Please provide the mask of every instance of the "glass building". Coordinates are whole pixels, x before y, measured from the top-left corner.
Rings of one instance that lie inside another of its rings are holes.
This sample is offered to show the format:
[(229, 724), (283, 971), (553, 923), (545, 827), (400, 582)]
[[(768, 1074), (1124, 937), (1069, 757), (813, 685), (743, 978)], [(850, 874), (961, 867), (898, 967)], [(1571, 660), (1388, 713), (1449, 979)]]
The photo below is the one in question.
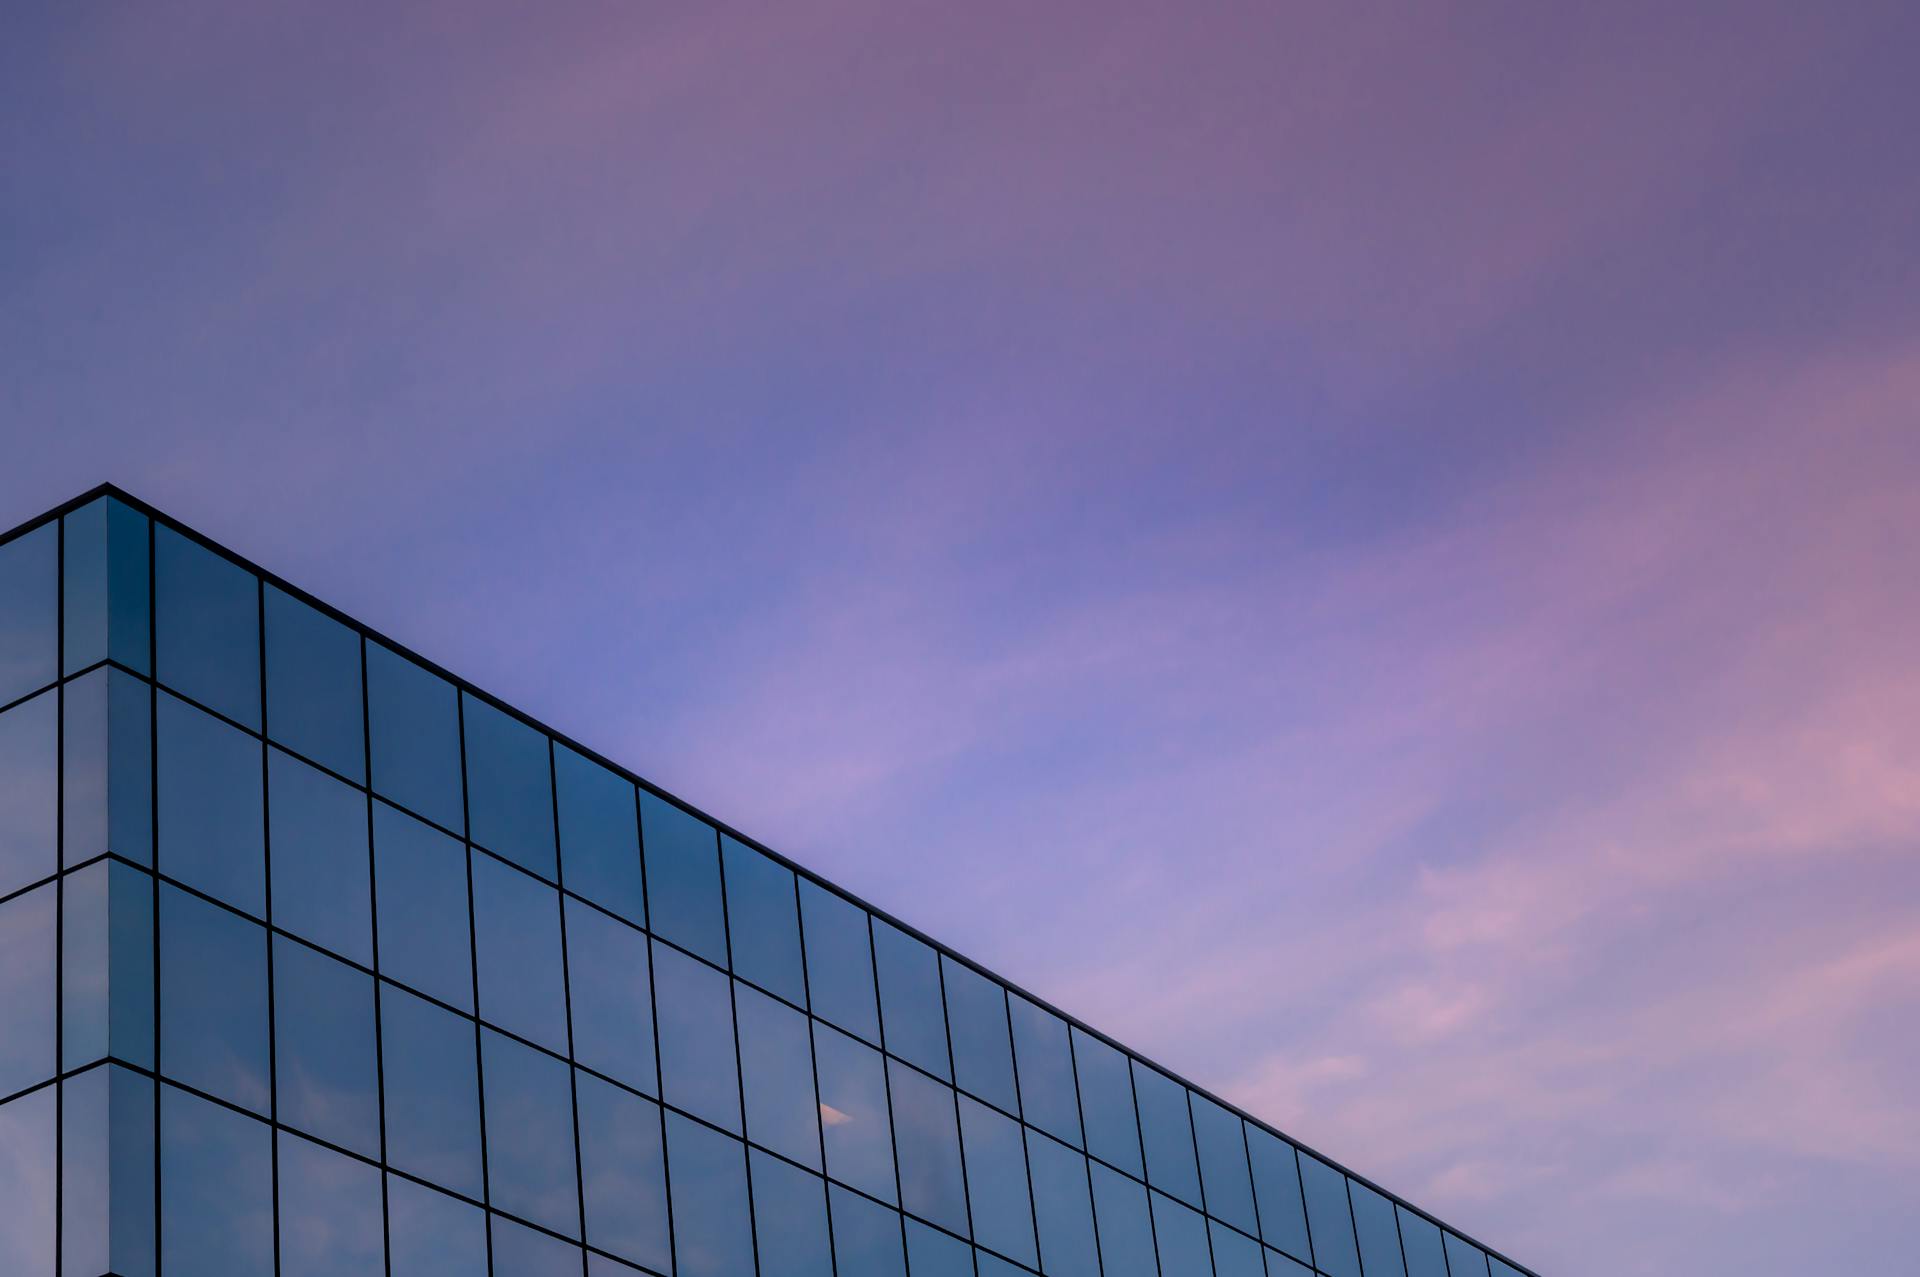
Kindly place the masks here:
[(100, 489), (0, 538), (0, 1273), (13, 1277), (953, 1277), (1514, 1277), (1516, 1265), (768, 851), (113, 489)]

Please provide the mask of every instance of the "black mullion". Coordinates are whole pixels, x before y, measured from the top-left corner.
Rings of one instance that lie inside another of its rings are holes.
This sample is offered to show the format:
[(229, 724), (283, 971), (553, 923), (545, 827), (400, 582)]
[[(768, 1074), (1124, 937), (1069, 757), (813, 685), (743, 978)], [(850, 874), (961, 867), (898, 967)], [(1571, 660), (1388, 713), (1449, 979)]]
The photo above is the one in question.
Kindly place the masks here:
[(375, 1008), (376, 1102), (379, 1125), (379, 1160), (381, 1168), (381, 1191), (383, 1268), (391, 1272), (391, 1226), (384, 1065), (384, 996), (382, 991), (377, 877), (374, 840), (374, 813), (371, 789), (371, 740), (366, 645), (365, 635), (356, 634), (360, 676), (363, 753), (362, 765), (367, 784), (360, 796), (366, 813), (368, 856), (369, 913)]
[[(463, 827), (460, 837), (467, 882), (469, 917), (470, 969), (470, 991), (474, 1007), (475, 1059), (480, 1142), (482, 1155), (482, 1190), (488, 1269), (490, 1274), (493, 1268), (492, 1211), (484, 1071), (484, 1039), (481, 1019), (477, 969), (477, 940), (472, 849)], [(456, 688), (456, 721), (462, 793), (462, 826), (470, 826), (470, 818), (464, 726), (464, 696)]]
[(1157, 1227), (1154, 1218), (1151, 1181), (1148, 1176), (1147, 1160), (1144, 1148), (1144, 1124), (1141, 1118), (1138, 1104), (1136, 1075), (1138, 1062), (1127, 1055), (1129, 1088), (1133, 1103), (1136, 1123), (1136, 1134), (1141, 1149), (1141, 1181), (1148, 1206), (1147, 1219), (1154, 1248), (1155, 1271), (1160, 1272), (1157, 1238)]
[(736, 1085), (741, 1122), (741, 1138), (743, 1166), (746, 1175), (750, 1247), (753, 1254), (756, 1273), (760, 1265), (759, 1250), (760, 1246), (751, 1158), (747, 1141), (743, 1062), (739, 1038), (737, 992), (732, 974), (733, 960), (729, 911), (727, 907), (726, 878), (723, 847), (715, 830), (714, 845), (722, 906), (723, 946), (727, 959), (727, 997), (733, 1041), (735, 1049)]
[[(1404, 1236), (1400, 1220), (1400, 1210), (1390, 1202), (1395, 1226), (1396, 1240), (1401, 1252), (1402, 1270), (1403, 1276), (1409, 1273)], [(1444, 1252), (1444, 1239), (1442, 1239), (1442, 1247)]]
[[(60, 677), (66, 660), (65, 643), (65, 517), (55, 521), (56, 572), (55, 697), (56, 732), (55, 749), (56, 878), (55, 885), (55, 1031), (54, 1048), (56, 1078), (65, 1070), (64, 1006), (66, 846), (65, 803), (67, 759), (65, 749), (65, 681)], [(54, 1261), (56, 1277), (64, 1272), (65, 1084), (55, 1087)], [(107, 891), (108, 912), (111, 917), (110, 882)]]
[(1307, 1235), (1310, 1265), (1318, 1271), (1317, 1248), (1313, 1238), (1313, 1229), (1304, 1191), (1304, 1179), (1300, 1162), (1300, 1152), (1298, 1147), (1289, 1142), (1288, 1147), (1295, 1159), (1296, 1183), (1300, 1196), (1303, 1221)]
[[(1193, 1092), (1182, 1084), (1188, 1110), (1190, 1140), (1192, 1144), (1195, 1158), (1196, 1179), (1200, 1201), (1200, 1210), (1209, 1253), (1209, 1263), (1217, 1268), (1217, 1261), (1213, 1252), (1210, 1222), (1212, 1218), (1206, 1204), (1206, 1192), (1204, 1180), (1204, 1168), (1198, 1146), (1197, 1127), (1193, 1112)], [(1248, 1185), (1251, 1192), (1251, 1179)]]
[[(1357, 1218), (1352, 1208), (1351, 1179), (1342, 1174), (1343, 1186), (1349, 1209), (1349, 1226), (1353, 1237), (1355, 1252), (1358, 1260), (1361, 1255), (1361, 1249), (1358, 1237), (1357, 1224)], [(1360, 1259), (1362, 1266), (1364, 1266), (1364, 1260)]]
[[(967, 1171), (967, 1156), (965, 1135), (958, 1105), (960, 1094), (953, 1059), (950, 1026), (948, 1036), (949, 1071), (953, 1078), (952, 1092), (955, 1121), (956, 1140), (960, 1155), (963, 1197), (966, 1213), (970, 1246), (974, 1243), (977, 1233), (972, 1212), (970, 1183)], [(941, 994), (943, 1025), (945, 1021), (944, 972), (939, 975)], [(878, 990), (877, 947), (875, 953), (875, 983)], [(1010, 1056), (1012, 1052), (1011, 1024), (1009, 1019), (1009, 1036)], [(1016, 1104), (1018, 1089), (1017, 1066), (1016, 1060)], [(870, 945), (872, 925), (869, 912)], [(941, 966), (936, 953), (936, 969)], [(1036, 1228), (1036, 1258), (1038, 1244)], [(904, 1201), (901, 1208), (904, 1216)], [(974, 1265), (977, 1272), (977, 1260)]]
[(158, 773), (160, 749), (158, 722), (159, 671), (157, 657), (157, 618), (156, 537), (151, 516), (146, 530), (149, 658), (150, 682), (147, 689), (149, 716), (149, 740), (150, 856), (154, 881), (150, 895), (153, 985), (153, 1040), (150, 1048), (155, 1070), (152, 1085), (153, 1120), (154, 1198), (153, 1206), (154, 1246), (153, 1260), (155, 1277), (165, 1277), (164, 1250), (162, 1097), (159, 1080), (163, 1063), (160, 1050), (162, 1016), (161, 977), (160, 904), (161, 833)]
[[(1073, 1073), (1077, 1112), (1081, 1129), (1082, 1151), (1090, 1218), (1094, 1223), (1096, 1271), (1104, 1276), (1104, 1262), (1100, 1253), (1097, 1214), (1091, 1188), (1090, 1164), (1093, 1159), (1084, 1111), (1084, 1101), (1078, 1081), (1077, 1051), (1074, 1046), (1074, 1028), (1069, 1024), (1067, 1031), (1070, 1067)], [(1037, 1200), (1034, 1204), (1036, 1240), (1037, 1251), (1040, 1245), (1037, 1221)], [(1029, 1155), (1030, 1194), (1032, 1189), (1031, 1159)]]
[(277, 994), (274, 975), (274, 954), (270, 800), (266, 666), (264, 583), (256, 576), (256, 631), (259, 692), (263, 867), (266, 958), (269, 1083), (269, 1123), (274, 1274), (278, 1277), (281, 1268), (279, 1151), (280, 1145), (277, 1103)]
[(575, 1053), (570, 984), (571, 953), (568, 942), (566, 897), (564, 883), (564, 861), (562, 852), (554, 748), (551, 737), (546, 737), (548, 748), (548, 785), (554, 834), (556, 905), (559, 911), (562, 952), (563, 999), (567, 1028), (567, 1070), (571, 1104), (578, 1221), (582, 1251), (582, 1276), (588, 1277), (587, 1228), (584, 1200), (584, 1164), (581, 1150), (577, 1074), (573, 1059)]
[(1266, 1246), (1265, 1227), (1260, 1208), (1259, 1197), (1251, 1166), (1250, 1142), (1245, 1121), (1241, 1119), (1243, 1155), (1247, 1167), (1250, 1196), (1252, 1197), (1255, 1228), (1255, 1240), (1263, 1246)]
[(637, 787), (634, 791), (634, 811), (637, 840), (640, 849), (643, 898), (647, 923), (649, 1018), (655, 1053), (655, 1087), (659, 1093), (657, 1106), (660, 1122), (663, 1180), (666, 1197), (670, 1267), (677, 1272), (677, 1229), (672, 1190), (672, 1170), (666, 1121), (667, 1111), (658, 1018), (655, 944), (660, 943), (655, 931), (654, 903), (651, 898), (647, 855), (645, 850), (646, 832), (641, 814), (640, 792)]
[[(804, 927), (798, 890), (798, 880), (796, 876), (793, 880), (793, 900), (796, 924), (796, 936), (800, 944), (800, 973), (802, 985), (802, 999), (808, 1006), (799, 1009), (804, 1019), (807, 1042), (808, 1059), (814, 1090), (813, 1118), (816, 1128), (816, 1146), (820, 1155), (820, 1172), (827, 1204), (830, 1262), (837, 1277), (837, 1246), (833, 1223), (831, 1192), (833, 1182), (828, 1175), (825, 1149), (824, 1128), (820, 1110), (818, 1067), (813, 1018), (810, 1010), (811, 1002), (810, 978), (805, 958)], [(905, 1244), (903, 1223), (901, 1236), (903, 1260)], [(895, 1213), (904, 1220), (904, 1213), (896, 1208)], [(780, 999), (784, 1005), (792, 1005)]]

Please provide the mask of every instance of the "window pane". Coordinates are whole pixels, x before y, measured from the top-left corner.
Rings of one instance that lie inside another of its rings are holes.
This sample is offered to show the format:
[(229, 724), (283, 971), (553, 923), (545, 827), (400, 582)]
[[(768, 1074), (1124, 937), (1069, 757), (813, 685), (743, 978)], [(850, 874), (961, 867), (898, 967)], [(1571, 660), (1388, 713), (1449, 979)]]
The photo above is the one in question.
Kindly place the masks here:
[(1099, 1277), (1087, 1164), (1084, 1155), (1030, 1129), (1026, 1139), (1037, 1223), (1041, 1267), (1048, 1277)]
[(950, 1088), (892, 1060), (887, 1066), (891, 1090), (895, 1146), (898, 1158), (901, 1205), (909, 1212), (961, 1235), (967, 1234), (967, 1200), (955, 1112), (955, 1094)]
[(275, 1022), (278, 1120), (330, 1142), (372, 1157), (380, 1153), (375, 994), (373, 979), (362, 972), (282, 937), (274, 938)]
[(360, 636), (352, 629), (270, 584), (265, 587), (267, 734), (275, 741), (356, 781), (365, 780), (365, 748), (362, 698)]
[(376, 792), (448, 829), (463, 830), (458, 708), (454, 687), (445, 680), (379, 644), (368, 641), (365, 651), (372, 782)]
[(466, 1010), (473, 1006), (466, 849), (460, 842), (382, 803), (374, 803), (374, 837), (380, 968), (383, 974)]
[(483, 1033), (483, 1068), (488, 1181), (492, 1206), (571, 1237), (580, 1236), (570, 1071), (565, 1063), (491, 1031)]
[(956, 1083), (960, 1088), (1009, 1112), (1018, 1111), (1007, 1010), (1002, 986), (967, 967), (943, 956), (943, 975)]
[(652, 1094), (658, 1094), (647, 938), (643, 933), (577, 901), (565, 902), (574, 1059), (585, 1066)]
[(160, 903), (161, 1013), (161, 1068), (165, 1075), (213, 1095), (265, 1114), (269, 1101), (267, 942), (266, 928), (170, 886), (162, 886)]
[[(116, 1273), (128, 1277), (152, 1277), (155, 1266), (155, 1141), (154, 1083), (150, 1079), (110, 1065), (84, 1073), (63, 1083), (63, 1271), (72, 1274)], [(10, 1272), (7, 1243), (0, 1239), (0, 1271)], [(0, 1168), (0, 1195), (13, 1192), (4, 1169)], [(0, 1129), (0, 1148), (18, 1148)], [(4, 1220), (6, 1205), (0, 1205), (0, 1221)]]
[(759, 1277), (833, 1277), (834, 1272), (827, 1227), (825, 1184), (820, 1178), (755, 1150), (750, 1154), (756, 1234), (759, 1240)]
[(656, 933), (722, 966), (727, 962), (727, 937), (722, 903), (716, 831), (703, 821), (643, 790), (640, 795), (641, 825), (650, 925)]
[(1016, 995), (1008, 995), (1023, 1117), (1028, 1123), (1076, 1147), (1081, 1143), (1080, 1117), (1066, 1023), (1056, 1015)]
[(1311, 1257), (1294, 1147), (1271, 1133), (1248, 1124), (1245, 1128), (1263, 1238), (1267, 1244), (1303, 1260)]
[[(149, 520), (112, 497), (104, 497), (65, 517), (65, 668), (69, 673), (110, 657), (143, 674), (149, 673)], [(5, 587), (0, 585), (0, 613), (9, 610)]]
[(975, 1272), (971, 1249), (968, 1245), (909, 1218), (905, 1225), (910, 1277), (974, 1277)]
[(1363, 1271), (1367, 1277), (1406, 1277), (1393, 1204), (1385, 1197), (1364, 1185), (1349, 1181), (1349, 1193)]
[(1135, 1091), (1143, 1138), (1148, 1183), (1192, 1203), (1199, 1203), (1198, 1176), (1185, 1087), (1160, 1073), (1134, 1061)]
[(1479, 1277), (1482, 1271), (1491, 1272), (1485, 1253), (1478, 1247), (1449, 1232), (1444, 1234), (1445, 1251), (1451, 1277)]
[(1303, 1264), (1272, 1249), (1264, 1249), (1264, 1257), (1266, 1261), (1267, 1277), (1315, 1277), (1314, 1270)]
[(470, 832), (471, 840), (550, 880), (555, 876), (554, 800), (547, 736), (482, 700), (463, 693)]
[(752, 1272), (754, 1262), (743, 1144), (670, 1112), (666, 1119), (677, 1277), (737, 1277)]
[(966, 1178), (972, 1209), (975, 1242), (1030, 1266), (1037, 1262), (1033, 1220), (1021, 1128), (1016, 1122), (972, 1100), (961, 1099), (960, 1114), (966, 1153)]
[(1145, 1191), (1138, 1183), (1098, 1164), (1090, 1164), (1090, 1173), (1104, 1277), (1159, 1277), (1154, 1258), (1154, 1240)]
[(1218, 1222), (1211, 1222), (1209, 1226), (1216, 1277), (1266, 1277), (1260, 1244), (1252, 1239)]
[(0, 895), (54, 874), (58, 868), (57, 694), (49, 691), (0, 714)]
[(886, 1050), (946, 1080), (951, 1078), (937, 953), (929, 945), (876, 918), (873, 933)]
[(731, 1003), (726, 975), (664, 945), (654, 945), (655, 998), (659, 1034), (662, 1094), (668, 1103), (737, 1133), (741, 1127)]
[(795, 877), (791, 870), (734, 839), (722, 837), (727, 903), (734, 973), (796, 1004), (805, 1007), (806, 999), (799, 934)]
[(1396, 1208), (1400, 1235), (1409, 1277), (1448, 1277), (1440, 1229), (1434, 1223), (1404, 1208)]
[(1208, 1213), (1250, 1234), (1258, 1234), (1241, 1119), (1218, 1104), (1197, 1094), (1192, 1096), (1192, 1116)]
[(488, 1216), (492, 1233), (493, 1277), (578, 1277), (582, 1269), (582, 1250), (496, 1214)]
[(1136, 1176), (1142, 1175), (1141, 1155), (1128, 1057), (1107, 1043), (1076, 1028), (1072, 1030), (1072, 1042), (1080, 1099), (1085, 1119), (1087, 1149), (1093, 1155)]
[(251, 573), (166, 527), (155, 529), (154, 551), (157, 676), (162, 683), (252, 729), (260, 727), (259, 583)]
[(1304, 1152), (1298, 1157), (1316, 1266), (1333, 1277), (1359, 1277), (1359, 1268), (1344, 1175)]
[(1489, 1268), (1490, 1277), (1522, 1277), (1520, 1271), (1496, 1257), (1491, 1255), (1487, 1257)]
[(0, 704), (9, 703), (54, 681), (58, 674), (57, 625), (58, 592), (57, 569), (57, 529), (51, 523), (0, 546)]
[(279, 1277), (384, 1277), (383, 1213), (380, 1169), (283, 1132), (278, 1137), (280, 1256)]
[(814, 1014), (875, 1044), (879, 1042), (877, 1002), (874, 988), (873, 965), (866, 910), (810, 882), (800, 882), (799, 893), (809, 993)]
[(480, 1209), (429, 1188), (389, 1175), (386, 1182), (391, 1277), (469, 1277), (487, 1272), (487, 1240), (484, 1216)]
[(0, 904), (0, 1094), (11, 1094), (56, 1075), (56, 889), (50, 884)]
[(175, 698), (162, 695), (158, 707), (158, 799), (159, 869), (168, 875), (258, 916), (265, 916), (265, 867), (261, 745), (254, 738)]
[(1158, 1192), (1150, 1194), (1155, 1235), (1162, 1273), (1203, 1274), (1210, 1271), (1211, 1264), (1204, 1218), (1196, 1211)]
[(276, 749), (268, 751), (270, 859), (274, 924), (367, 966), (373, 963), (367, 799), (363, 793)]
[(473, 1023), (393, 987), (380, 986), (381, 1040), (388, 1161), (392, 1166), (476, 1198), (482, 1193), (480, 1122), (475, 1037)]
[(814, 1036), (826, 1170), (830, 1176), (889, 1203), (897, 1201), (884, 1071), (879, 1053), (838, 1032), (815, 1023)]
[(564, 1055), (567, 1050), (567, 1010), (558, 891), (537, 880), (484, 854), (473, 855), (474, 928), (479, 982), (479, 1006), (481, 1018)]
[(588, 1075), (576, 1074), (581, 1167), (585, 1205), (587, 1243), (664, 1273), (671, 1269), (665, 1172), (660, 1107)]
[(814, 1090), (810, 1038), (807, 1019), (798, 1012), (744, 984), (734, 984), (747, 1135), (750, 1140), (817, 1170), (821, 1165), (818, 1107)]
[(141, 865), (152, 864), (151, 692), (147, 684), (118, 670), (98, 670), (68, 684), (65, 695), (62, 758), (63, 864), (71, 866), (111, 850)]
[(258, 1277), (273, 1270), (272, 1134), (265, 1124), (170, 1087), (163, 1087), (161, 1099), (161, 1208), (162, 1270), (171, 1274), (192, 1274), (196, 1277)]
[(642, 926), (646, 922), (634, 785), (610, 770), (556, 743), (554, 761), (560, 849), (565, 886)]
[(0, 1271), (23, 1274), (52, 1274), (55, 1270), (56, 1161), (56, 1089), (48, 1087), (0, 1106), (0, 1147), (9, 1153), (0, 1159)]
[[(154, 1049), (152, 881), (147, 874), (119, 863), (96, 864), (69, 876), (65, 887), (63, 950), (63, 1068), (68, 1071), (111, 1053), (140, 1067), (151, 1068)], [(7, 961), (4, 942), (0, 942), (0, 964)]]
[(901, 1216), (835, 1184), (829, 1184), (829, 1197), (837, 1271), (840, 1277), (906, 1277), (902, 1244)]

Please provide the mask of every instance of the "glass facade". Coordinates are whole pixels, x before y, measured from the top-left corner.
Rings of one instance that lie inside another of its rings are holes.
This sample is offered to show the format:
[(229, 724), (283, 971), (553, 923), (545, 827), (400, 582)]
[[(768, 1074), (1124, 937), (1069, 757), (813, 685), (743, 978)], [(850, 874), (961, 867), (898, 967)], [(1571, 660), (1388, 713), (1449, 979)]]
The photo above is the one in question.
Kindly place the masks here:
[(27, 1277), (1004, 1277), (1498, 1277), (1525, 1271), (713, 822), (354, 625), (122, 495), (103, 490), (0, 539), (0, 1272)]

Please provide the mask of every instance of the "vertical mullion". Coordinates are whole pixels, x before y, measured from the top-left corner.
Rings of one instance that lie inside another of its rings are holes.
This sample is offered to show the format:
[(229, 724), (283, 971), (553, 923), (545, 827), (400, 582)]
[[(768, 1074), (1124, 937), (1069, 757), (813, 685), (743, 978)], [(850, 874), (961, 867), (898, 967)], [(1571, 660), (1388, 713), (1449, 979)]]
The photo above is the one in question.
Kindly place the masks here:
[(677, 1272), (677, 1227), (673, 1202), (671, 1157), (669, 1151), (657, 998), (656, 955), (653, 936), (654, 906), (649, 887), (648, 857), (645, 850), (646, 832), (641, 814), (640, 789), (635, 785), (633, 792), (636, 835), (641, 861), (643, 907), (646, 922), (649, 1016), (654, 1048), (656, 1107), (659, 1116), (664, 1187), (666, 1196), (670, 1269)]
[(1296, 1184), (1298, 1188), (1301, 1202), (1302, 1218), (1307, 1235), (1310, 1264), (1318, 1271), (1317, 1246), (1313, 1237), (1313, 1229), (1304, 1190), (1304, 1179), (1301, 1166), (1298, 1146), (1287, 1140), (1287, 1145), (1295, 1160)]
[(543, 732), (547, 747), (548, 785), (554, 831), (556, 906), (559, 910), (562, 951), (563, 997), (567, 1027), (567, 1062), (572, 1118), (572, 1134), (575, 1163), (576, 1190), (583, 1277), (588, 1277), (589, 1270), (587, 1225), (584, 1198), (584, 1167), (580, 1142), (580, 1124), (571, 996), (571, 957), (568, 941), (564, 868), (557, 797), (557, 779), (552, 738)]
[(746, 1132), (746, 1104), (744, 1092), (744, 1070), (738, 1027), (737, 982), (733, 974), (733, 956), (731, 946), (731, 924), (727, 903), (725, 861), (719, 833), (714, 829), (714, 847), (722, 907), (723, 945), (726, 961), (727, 1004), (735, 1053), (736, 1088), (740, 1114), (743, 1167), (746, 1176), (750, 1247), (757, 1272), (760, 1266), (760, 1245), (752, 1168)]
[[(65, 899), (67, 855), (65, 813), (66, 771), (65, 730), (65, 577), (66, 517), (55, 519), (56, 570), (55, 695), (55, 804), (56, 826), (55, 852), (54, 1055), (55, 1094), (54, 1257), (56, 1277), (64, 1272), (65, 1096), (65, 1020)], [(111, 919), (110, 881), (108, 885), (108, 915)], [(108, 718), (111, 722), (111, 701), (108, 697)], [(103, 693), (107, 676), (102, 674)], [(102, 867), (103, 878), (109, 869)]]
[[(791, 874), (797, 938), (800, 945), (800, 973), (802, 984), (803, 1016), (806, 1032), (808, 1059), (814, 1090), (813, 1118), (816, 1128), (817, 1147), (820, 1155), (821, 1175), (827, 1203), (830, 1258), (833, 1271), (838, 1277), (837, 1248), (831, 1201), (831, 1180), (827, 1173), (823, 1122), (820, 1107), (817, 1057), (809, 973), (807, 968), (798, 876)], [(903, 1261), (905, 1248), (904, 1211), (897, 1211), (901, 1218), (901, 1238)], [(884, 1022), (882, 1022), (882, 1039), (884, 1044)]]
[(264, 908), (266, 915), (266, 959), (267, 999), (270, 1167), (274, 1274), (281, 1272), (279, 1130), (277, 1106), (277, 1001), (274, 973), (274, 958), (270, 787), (269, 783), (270, 751), (267, 741), (268, 726), (266, 676), (266, 647), (264, 601), (264, 582), (256, 575), (256, 629), (260, 716), (260, 742)]
[(374, 813), (371, 787), (372, 773), (370, 716), (366, 637), (356, 632), (360, 669), (364, 791), (361, 795), (366, 815), (368, 858), (369, 908), (375, 1007), (376, 1101), (379, 1124), (379, 1160), (381, 1164), (382, 1262), (384, 1270), (391, 1271), (391, 1222), (388, 1165), (389, 1161), (384, 1068), (384, 998), (381, 975), (379, 907), (374, 837)]
[[(1192, 1144), (1195, 1158), (1196, 1179), (1200, 1201), (1203, 1229), (1208, 1247), (1210, 1264), (1217, 1264), (1213, 1251), (1210, 1221), (1211, 1217), (1206, 1204), (1206, 1191), (1204, 1181), (1204, 1167), (1198, 1146), (1197, 1125), (1194, 1119), (1192, 1090), (1183, 1083), (1181, 1087), (1185, 1095), (1188, 1111), (1190, 1140)], [(1251, 1193), (1251, 1182), (1249, 1178), (1249, 1188)]]
[(1157, 1239), (1157, 1228), (1152, 1207), (1152, 1190), (1148, 1175), (1147, 1161), (1144, 1146), (1144, 1128), (1138, 1104), (1136, 1074), (1136, 1062), (1132, 1056), (1122, 1053), (1126, 1060), (1130, 1094), (1133, 1101), (1136, 1124), (1136, 1135), (1140, 1145), (1143, 1189), (1148, 1205), (1147, 1218), (1151, 1238), (1153, 1242), (1155, 1271), (1160, 1272)]
[[(1100, 1253), (1097, 1214), (1092, 1195), (1090, 1170), (1092, 1158), (1084, 1109), (1084, 1101), (1078, 1081), (1077, 1053), (1074, 1042), (1075, 1029), (1070, 1023), (1067, 1028), (1070, 1067), (1073, 1075), (1076, 1100), (1076, 1110), (1080, 1123), (1082, 1144), (1083, 1168), (1087, 1182), (1087, 1197), (1090, 1217), (1094, 1226), (1096, 1271), (1104, 1276), (1104, 1261)], [(1037, 1222), (1037, 1199), (1034, 1204), (1037, 1255), (1040, 1247)], [(1029, 1176), (1031, 1192), (1031, 1165), (1029, 1156)], [(1128, 1070), (1131, 1078), (1131, 1067), (1129, 1063)]]
[(489, 1273), (493, 1271), (493, 1251), (490, 1167), (484, 1075), (484, 1032), (481, 1019), (477, 969), (477, 941), (472, 850), (470, 840), (470, 810), (464, 726), (465, 691), (455, 686), (457, 742), (462, 793), (462, 822), (460, 840), (467, 883), (467, 900), (469, 916), (470, 992), (473, 1009), (477, 1095), (482, 1159), (482, 1197)]
[(156, 1277), (164, 1277), (163, 1148), (161, 1028), (162, 1022), (160, 916), (160, 836), (158, 771), (160, 751), (157, 717), (158, 713), (157, 613), (156, 538), (153, 520), (147, 519), (147, 544), (149, 665), (148, 703), (149, 715), (149, 789), (151, 840), (150, 871), (153, 879), (150, 892), (153, 983), (153, 1040), (151, 1044), (154, 1067), (153, 1091), (154, 1243), (153, 1263)]

